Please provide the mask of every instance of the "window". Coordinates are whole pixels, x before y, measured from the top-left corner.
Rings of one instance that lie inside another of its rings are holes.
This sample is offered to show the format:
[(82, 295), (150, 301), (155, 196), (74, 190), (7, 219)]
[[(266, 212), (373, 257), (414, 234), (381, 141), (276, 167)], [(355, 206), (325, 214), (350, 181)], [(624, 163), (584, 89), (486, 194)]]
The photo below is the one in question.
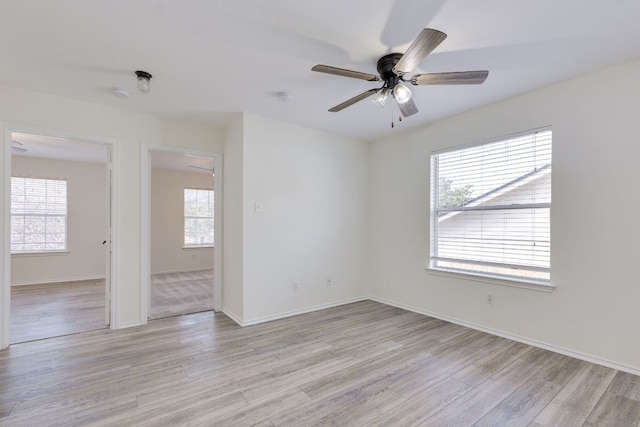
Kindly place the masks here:
[(431, 155), (431, 253), (430, 266), (434, 269), (545, 284), (550, 284), (550, 245), (551, 165), (552, 131), (550, 127), (462, 148), (436, 152)]
[(214, 190), (193, 189), (185, 188), (184, 191), (184, 247), (214, 246)]
[(11, 253), (51, 252), (67, 250), (66, 226), (67, 220), (67, 182), (63, 180), (17, 177), (11, 177), (11, 234), (10, 241)]

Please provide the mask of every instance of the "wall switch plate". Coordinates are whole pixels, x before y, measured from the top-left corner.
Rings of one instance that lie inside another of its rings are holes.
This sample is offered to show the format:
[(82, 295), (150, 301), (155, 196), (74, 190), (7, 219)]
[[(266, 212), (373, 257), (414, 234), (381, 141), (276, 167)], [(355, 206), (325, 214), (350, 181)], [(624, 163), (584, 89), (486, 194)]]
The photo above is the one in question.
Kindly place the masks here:
[(295, 292), (296, 291), (299, 289), (299, 282), (293, 282), (292, 288)]
[(264, 211), (264, 203), (260, 201), (255, 201), (254, 204), (254, 212), (257, 213), (263, 213)]
[(491, 293), (488, 293), (486, 296), (486, 303), (489, 304), (494, 304), (495, 302), (495, 295)]

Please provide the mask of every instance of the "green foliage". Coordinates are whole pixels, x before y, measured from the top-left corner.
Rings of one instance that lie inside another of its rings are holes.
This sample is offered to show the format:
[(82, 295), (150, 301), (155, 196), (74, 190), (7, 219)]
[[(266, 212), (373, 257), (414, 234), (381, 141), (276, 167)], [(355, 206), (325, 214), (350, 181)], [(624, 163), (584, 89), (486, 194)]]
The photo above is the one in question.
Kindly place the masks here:
[(445, 178), (441, 178), (439, 182), (439, 199), (441, 207), (454, 207), (459, 206), (472, 199), (472, 185), (470, 184), (463, 187), (455, 188), (452, 187), (452, 180)]

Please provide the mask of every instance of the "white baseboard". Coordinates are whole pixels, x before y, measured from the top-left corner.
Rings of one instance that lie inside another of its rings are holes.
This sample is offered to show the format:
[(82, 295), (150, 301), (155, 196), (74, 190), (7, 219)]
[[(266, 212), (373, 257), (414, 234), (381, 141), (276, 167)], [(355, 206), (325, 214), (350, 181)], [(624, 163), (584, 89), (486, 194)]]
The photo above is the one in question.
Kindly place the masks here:
[(228, 316), (242, 327), (254, 325), (271, 321), (299, 315), (348, 304), (367, 300), (370, 298), (364, 297), (358, 297), (354, 298), (328, 303), (291, 311), (271, 315), (247, 320), (243, 320), (229, 312), (227, 309), (223, 308), (222, 312), (228, 315)]
[(242, 318), (236, 315), (227, 308), (225, 307), (223, 307), (221, 311), (230, 318), (236, 323), (240, 326), (243, 326), (243, 323)]
[(146, 324), (138, 321), (134, 321), (136, 322), (132, 322), (120, 323), (114, 326), (112, 329), (117, 330), (121, 329), (125, 329), (135, 327), (142, 326)]
[(554, 345), (516, 335), (461, 320), (437, 313), (389, 300), (372, 296), (368, 298), (373, 301), (403, 309), (420, 314), (436, 318), (476, 330), (498, 336), (557, 353), (625, 372), (635, 375), (640, 375), (640, 369), (615, 362), (605, 359), (575, 351)]
[(186, 273), (199, 272), (204, 271), (213, 270), (213, 266), (209, 267), (211, 268), (202, 268), (187, 270), (182, 269), (178, 270), (170, 270), (155, 272), (151, 272), (151, 275), (168, 274), (175, 274)]
[(13, 283), (11, 283), (11, 286), (23, 286), (43, 284), (48, 284), (69, 282), (88, 281), (103, 280), (106, 278), (103, 276), (101, 277), (86, 277), (64, 278), (60, 278), (44, 280), (32, 281)]

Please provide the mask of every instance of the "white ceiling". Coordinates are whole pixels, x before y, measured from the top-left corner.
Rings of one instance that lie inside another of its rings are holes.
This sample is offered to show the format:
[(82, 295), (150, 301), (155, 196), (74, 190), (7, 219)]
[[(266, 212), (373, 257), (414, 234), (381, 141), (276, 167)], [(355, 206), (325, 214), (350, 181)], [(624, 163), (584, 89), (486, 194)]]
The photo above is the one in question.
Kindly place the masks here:
[[(423, 27), (439, 29), (449, 36), (421, 65), (416, 72), (491, 70), (487, 81), (481, 86), (412, 87), (419, 114), (405, 119), (395, 131), (417, 126), (621, 62), (640, 58), (640, 0), (326, 0), (315, 2), (295, 0), (135, 0), (3, 0), (0, 4), (0, 51), (2, 55), (0, 83), (131, 110), (175, 116), (221, 124), (240, 111), (367, 140), (394, 132), (390, 127), (391, 109), (378, 109), (365, 100), (339, 113), (328, 113), (327, 109), (370, 88), (377, 87), (375, 83), (312, 72), (310, 67), (319, 63), (376, 74), (376, 60), (386, 52), (403, 52)], [(153, 74), (151, 94), (136, 94), (134, 70), (143, 69)], [(124, 88), (133, 94), (126, 100), (112, 95), (113, 88)], [(287, 90), (292, 100), (282, 104), (274, 94)]]

